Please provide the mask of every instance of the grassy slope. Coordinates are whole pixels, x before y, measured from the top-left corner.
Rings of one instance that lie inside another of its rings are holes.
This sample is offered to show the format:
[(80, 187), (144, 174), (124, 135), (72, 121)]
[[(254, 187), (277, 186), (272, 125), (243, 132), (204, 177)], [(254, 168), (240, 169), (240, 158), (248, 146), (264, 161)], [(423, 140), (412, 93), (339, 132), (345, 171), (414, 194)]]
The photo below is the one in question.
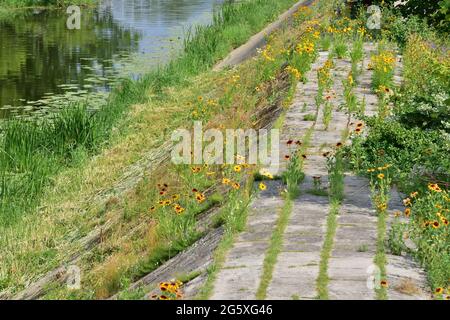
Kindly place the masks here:
[[(127, 219), (114, 233), (108, 244), (93, 253), (95, 259), (108, 260), (101, 268), (105, 279), (109, 277), (108, 270), (117, 270), (113, 266), (126, 260), (129, 265), (148, 253), (152, 241), (151, 228), (142, 232), (149, 237), (140, 243), (128, 242), (131, 249), (120, 239), (132, 229), (150, 221), (144, 211), (148, 211), (149, 201), (141, 201), (143, 196), (142, 190), (158, 180), (158, 176), (152, 176), (127, 196), (123, 202), (116, 204), (116, 199), (111, 199), (106, 206), (92, 204), (92, 196), (114, 184), (122, 175), (128, 166), (144, 155), (145, 151), (156, 147), (166, 140), (169, 131), (184, 124), (189, 113), (185, 105), (195, 100), (197, 96), (213, 96), (229, 84), (229, 74), (205, 73), (197, 77), (193, 76), (207, 69), (221, 57), (275, 17), (273, 5), (270, 1), (256, 0), (248, 3), (260, 3), (260, 11), (249, 5), (241, 7), (238, 12), (231, 10), (218, 27), (202, 28), (187, 46), (186, 53), (163, 70), (156, 72), (139, 83), (128, 83), (113, 94), (112, 102), (97, 119), (98, 123), (87, 123), (83, 130), (89, 132), (93, 127), (100, 138), (94, 140), (93, 147), (76, 140), (76, 148), (66, 149), (64, 138), (57, 150), (48, 150), (49, 154), (40, 155), (42, 160), (49, 156), (51, 160), (59, 151), (64, 159), (70, 154), (69, 167), (52, 178), (52, 184), (46, 187), (43, 201), (38, 211), (33, 211), (31, 202), (30, 214), (19, 217), (15, 223), (4, 226), (2, 230), (6, 236), (1, 239), (1, 286), (14, 291), (20, 288), (26, 280), (34, 279), (41, 272), (55, 266), (77, 247), (75, 240), (86, 234), (95, 226), (115, 216), (122, 216)], [(83, 119), (83, 113), (75, 107), (61, 122), (66, 125), (79, 125), (72, 120), (73, 113)], [(254, 93), (245, 87), (245, 92), (240, 92), (239, 99), (251, 105), (255, 103)], [(247, 75), (245, 81), (253, 86), (258, 79), (250, 69), (240, 74)], [(296, 1), (280, 1), (275, 10), (280, 12)], [(104, 148), (97, 157), (90, 159), (92, 152), (100, 149), (108, 139), (110, 147)], [(247, 110), (243, 109), (241, 116), (234, 119), (249, 122)], [(92, 278), (91, 286), (103, 289), (107, 286)], [(60, 158), (46, 164), (60, 168)], [(129, 104), (134, 104), (125, 118), (121, 116)], [(106, 254), (112, 248), (119, 253), (111, 258)], [(47, 133), (55, 136), (55, 127), (51, 126)], [(216, 123), (224, 123), (231, 118), (223, 119), (219, 116)], [(41, 138), (44, 142), (45, 134), (40, 131)], [(122, 118), (116, 127), (112, 124)], [(98, 295), (108, 294), (99, 290)], [(10, 274), (8, 270), (16, 271)]]

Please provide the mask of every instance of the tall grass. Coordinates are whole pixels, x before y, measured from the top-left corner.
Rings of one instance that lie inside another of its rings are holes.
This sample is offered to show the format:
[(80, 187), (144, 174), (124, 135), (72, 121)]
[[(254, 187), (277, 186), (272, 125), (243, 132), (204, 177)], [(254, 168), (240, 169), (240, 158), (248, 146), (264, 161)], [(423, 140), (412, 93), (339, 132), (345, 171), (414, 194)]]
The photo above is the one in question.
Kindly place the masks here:
[(297, 1), (293, 0), (280, 0), (275, 3), (270, 0), (250, 0), (243, 3), (234, 4), (227, 2), (215, 13), (212, 24), (205, 26), (198, 26), (187, 34), (184, 50), (181, 55), (138, 81), (126, 80), (113, 90), (108, 102), (93, 113), (88, 112), (89, 103), (74, 105), (49, 119), (21, 120), (10, 120), (0, 126), (0, 227), (13, 224), (18, 219), (37, 205), (43, 188), (51, 183), (51, 177), (63, 168), (72, 165), (75, 157), (80, 151), (90, 155), (99, 150), (108, 140), (112, 129), (123, 116), (130, 105), (147, 102), (149, 92), (154, 92), (159, 100), (164, 97), (163, 88), (172, 85), (181, 85), (187, 82), (189, 78), (207, 70), (228, 53), (233, 48), (241, 44), (279, 14)]
[(87, 4), (91, 4), (95, 2), (95, 0), (0, 0), (0, 7), (11, 8), (15, 8), (38, 7), (57, 6), (59, 7), (65, 5), (71, 5), (80, 4), (78, 5)]

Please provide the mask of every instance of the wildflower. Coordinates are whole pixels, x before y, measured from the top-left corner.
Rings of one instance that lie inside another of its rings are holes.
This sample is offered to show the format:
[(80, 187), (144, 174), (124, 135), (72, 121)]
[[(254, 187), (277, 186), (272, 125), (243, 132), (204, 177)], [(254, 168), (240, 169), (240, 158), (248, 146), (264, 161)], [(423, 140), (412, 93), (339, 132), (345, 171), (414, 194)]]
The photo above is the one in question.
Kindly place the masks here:
[(166, 295), (162, 295), (158, 298), (161, 300), (169, 300), (169, 299)]
[(307, 159), (307, 155), (303, 154), (300, 156), (304, 159)]
[(383, 180), (385, 176), (383, 173), (381, 173), (376, 176), (381, 180)]
[(429, 183), (428, 188), (430, 191), (438, 192), (442, 192), (441, 188), (437, 185), (439, 184), (430, 184)]
[(330, 154), (330, 152), (325, 152), (324, 154), (323, 152), (323, 157), (328, 157)]
[(206, 198), (204, 194), (202, 193), (197, 192), (195, 196), (195, 197), (198, 202), (198, 203), (202, 203)]
[(191, 167), (191, 171), (194, 173), (197, 173), (201, 171), (201, 167)]
[(348, 82), (351, 86), (352, 85), (354, 84), (354, 80), (352, 75), (350, 74), (349, 74), (348, 78)]
[(435, 289), (435, 293), (439, 295), (443, 294), (444, 290), (444, 288), (440, 287), (439, 287)]
[(371, 168), (367, 169), (368, 174), (369, 173), (371, 173), (375, 172), (375, 169), (374, 168)]
[(376, 207), (381, 211), (385, 211), (387, 208), (387, 204), (385, 203), (381, 203)]
[(185, 210), (184, 208), (177, 204), (177, 205), (174, 206), (174, 209), (177, 214), (180, 214), (184, 212)]
[(283, 157), (287, 160), (291, 159), (290, 158), (290, 155), (286, 155)]
[(443, 220), (441, 220), (444, 225), (447, 226), (449, 225), (449, 223), (448, 219), (444, 218), (441, 219)]
[(285, 68), (285, 70), (297, 79), (300, 79), (301, 78), (301, 74), (299, 70), (293, 67), (289, 66)]
[(230, 179), (227, 178), (223, 178), (222, 180), (222, 184), (226, 184), (226, 185), (230, 183), (231, 182)]
[(403, 200), (403, 204), (406, 206), (412, 205), (411, 204), (411, 199), (409, 198), (407, 198)]
[(380, 283), (381, 287), (386, 288), (388, 287), (388, 283), (387, 280), (381, 280)]
[(234, 171), (237, 172), (241, 172), (242, 168), (240, 165), (236, 165), (235, 167), (234, 165)]
[(357, 128), (363, 127), (363, 123), (359, 122), (356, 126), (357, 126)]
[(166, 291), (169, 285), (167, 282), (161, 282), (160, 284), (159, 282), (159, 287), (161, 291)]
[(235, 190), (241, 189), (240, 188), (240, 184), (238, 182), (234, 182), (232, 186)]
[(293, 140), (288, 140), (287, 143), (287, 145), (292, 145), (293, 144)]
[(264, 183), (260, 183), (259, 185), (259, 189), (262, 191), (266, 190), (267, 187), (266, 186)]
[(173, 194), (175, 195), (172, 195), (172, 200), (176, 200), (175, 201), (179, 199), (181, 197), (177, 194)]
[(154, 212), (156, 209), (155, 205), (154, 207), (153, 205), (149, 210), (150, 212)]
[(404, 212), (405, 216), (408, 217), (409, 217), (411, 213), (411, 209), (410, 208), (406, 208)]
[(410, 195), (411, 198), (413, 198), (417, 197), (418, 193), (417, 190), (416, 192), (412, 192)]
[(338, 142), (336, 145), (337, 148), (338, 146), (338, 148), (342, 146), (343, 145), (342, 142)]
[(432, 222), (432, 226), (434, 229), (438, 229), (440, 226), (439, 222), (438, 221), (434, 221)]

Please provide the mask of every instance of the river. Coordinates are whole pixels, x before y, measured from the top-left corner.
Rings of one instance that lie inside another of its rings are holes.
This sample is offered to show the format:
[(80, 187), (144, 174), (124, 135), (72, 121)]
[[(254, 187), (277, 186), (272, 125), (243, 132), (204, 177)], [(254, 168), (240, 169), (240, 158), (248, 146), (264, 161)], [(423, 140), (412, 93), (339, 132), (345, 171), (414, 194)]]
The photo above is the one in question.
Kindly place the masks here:
[(76, 101), (89, 99), (91, 104), (101, 104), (106, 98), (111, 87), (122, 77), (136, 77), (166, 62), (180, 51), (186, 31), (195, 24), (207, 24), (211, 22), (213, 10), (223, 0), (103, 0), (97, 6), (89, 8), (81, 8), (79, 19), (79, 30), (74, 22), (72, 13), (67, 13), (65, 9), (55, 10), (31, 9), (0, 19), (0, 118), (53, 114), (56, 105), (60, 107)]

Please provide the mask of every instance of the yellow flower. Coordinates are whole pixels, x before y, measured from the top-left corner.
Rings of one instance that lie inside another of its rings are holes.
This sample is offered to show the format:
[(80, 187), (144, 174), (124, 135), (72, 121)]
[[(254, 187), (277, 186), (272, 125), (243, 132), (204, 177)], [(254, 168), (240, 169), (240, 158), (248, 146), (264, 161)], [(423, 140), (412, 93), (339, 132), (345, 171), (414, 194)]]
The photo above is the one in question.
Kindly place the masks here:
[(222, 184), (229, 184), (230, 183), (230, 179), (226, 178), (223, 178), (222, 180)]
[(354, 84), (354, 80), (352, 74), (349, 74), (348, 78), (348, 82), (351, 86), (352, 85)]
[(442, 189), (437, 185), (439, 184), (429, 184), (428, 187), (429, 190), (436, 192), (442, 192)]
[(241, 172), (242, 168), (240, 165), (236, 165), (235, 167), (234, 165), (234, 171), (237, 172)]
[(265, 184), (261, 182), (259, 185), (259, 189), (263, 191), (267, 189), (265, 188), (267, 188)]
[(443, 294), (444, 290), (444, 288), (440, 287), (439, 287), (435, 289), (435, 293), (439, 295)]
[(385, 175), (383, 173), (380, 173), (380, 175), (379, 173), (377, 177), (381, 180), (384, 179)]
[(240, 184), (238, 182), (234, 182), (232, 186), (233, 188), (237, 190), (240, 189)]

